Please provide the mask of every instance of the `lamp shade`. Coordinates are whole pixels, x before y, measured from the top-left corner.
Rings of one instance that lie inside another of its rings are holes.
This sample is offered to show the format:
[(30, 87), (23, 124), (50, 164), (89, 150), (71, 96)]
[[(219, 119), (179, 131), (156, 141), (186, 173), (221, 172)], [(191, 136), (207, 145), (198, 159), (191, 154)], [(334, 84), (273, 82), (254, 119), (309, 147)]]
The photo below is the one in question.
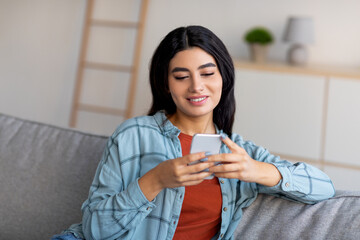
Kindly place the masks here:
[(292, 43), (303, 44), (312, 44), (314, 41), (314, 29), (313, 22), (312, 18), (308, 17), (290, 17), (287, 22), (287, 24), (284, 35), (284, 41)]

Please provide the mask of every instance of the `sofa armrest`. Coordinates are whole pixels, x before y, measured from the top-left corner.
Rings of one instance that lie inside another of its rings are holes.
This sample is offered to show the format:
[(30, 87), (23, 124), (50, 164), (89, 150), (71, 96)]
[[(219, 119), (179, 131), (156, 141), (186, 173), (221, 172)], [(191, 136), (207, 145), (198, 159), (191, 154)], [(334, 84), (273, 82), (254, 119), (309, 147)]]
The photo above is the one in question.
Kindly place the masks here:
[(296, 239), (360, 239), (360, 192), (350, 191), (337, 191), (335, 196), (327, 200), (311, 205), (289, 201), (271, 196), (260, 194), (255, 202), (250, 206), (244, 210), (243, 216), (233, 238), (238, 239)]

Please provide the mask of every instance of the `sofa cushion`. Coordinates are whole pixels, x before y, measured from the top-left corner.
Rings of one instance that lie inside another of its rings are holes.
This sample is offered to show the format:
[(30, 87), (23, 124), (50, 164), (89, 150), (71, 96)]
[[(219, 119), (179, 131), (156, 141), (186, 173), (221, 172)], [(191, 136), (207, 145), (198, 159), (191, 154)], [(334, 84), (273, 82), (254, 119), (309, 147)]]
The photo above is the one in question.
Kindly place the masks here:
[(244, 210), (244, 215), (235, 233), (235, 239), (261, 239), (263, 240), (272, 239), (276, 240), (281, 239), (291, 240), (306, 239), (312, 240), (313, 239), (319, 240), (344, 239), (351, 240), (360, 239), (360, 192), (341, 191), (337, 191), (335, 196), (328, 200), (320, 202), (314, 205), (310, 205), (289, 201), (271, 196), (260, 194), (254, 203)]
[(0, 217), (0, 239), (48, 239), (54, 234), (61, 232), (73, 223), (81, 221), (81, 205), (87, 197), (89, 188), (97, 166), (104, 148), (107, 137), (87, 134), (81, 132), (23, 120), (0, 114)]

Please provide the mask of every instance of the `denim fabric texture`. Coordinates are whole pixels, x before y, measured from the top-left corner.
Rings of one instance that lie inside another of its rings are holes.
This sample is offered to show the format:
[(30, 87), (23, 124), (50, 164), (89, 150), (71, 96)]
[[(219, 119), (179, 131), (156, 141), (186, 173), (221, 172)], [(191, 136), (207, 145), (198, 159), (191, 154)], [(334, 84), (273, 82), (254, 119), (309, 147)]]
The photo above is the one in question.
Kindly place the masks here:
[(53, 240), (82, 240), (82, 238), (78, 238), (76, 237), (71, 233), (66, 233), (64, 234), (55, 235), (50, 239)]
[[(82, 227), (83, 233), (79, 233), (79, 228), (74, 225), (66, 231), (77, 233), (77, 237), (83, 234), (86, 239), (172, 239), (179, 219), (185, 188), (167, 188), (160, 192), (154, 200), (150, 202), (143, 194), (138, 184), (138, 179), (161, 162), (182, 156), (181, 147), (178, 136), (180, 132), (166, 117), (163, 112), (159, 112), (153, 116), (145, 116), (129, 119), (119, 126), (108, 141), (91, 186), (88, 199), (82, 205), (83, 216)], [(244, 182), (234, 179), (219, 178), (222, 194), (222, 216), (221, 228), (215, 239), (233, 239), (233, 235), (242, 217), (242, 209), (250, 205), (256, 198), (259, 192), (291, 200), (312, 204), (333, 196), (335, 191), (331, 181), (327, 175), (313, 166), (303, 163), (293, 164), (269, 153), (265, 148), (256, 145), (249, 141), (244, 141), (240, 135), (234, 133), (230, 138), (238, 145), (246, 150), (250, 157), (256, 160), (273, 164), (280, 172), (283, 178), (275, 187), (267, 187), (254, 183)], [(230, 151), (224, 143), (221, 148), (221, 153), (229, 153)], [(224, 134), (221, 130), (217, 130), (219, 134)]]

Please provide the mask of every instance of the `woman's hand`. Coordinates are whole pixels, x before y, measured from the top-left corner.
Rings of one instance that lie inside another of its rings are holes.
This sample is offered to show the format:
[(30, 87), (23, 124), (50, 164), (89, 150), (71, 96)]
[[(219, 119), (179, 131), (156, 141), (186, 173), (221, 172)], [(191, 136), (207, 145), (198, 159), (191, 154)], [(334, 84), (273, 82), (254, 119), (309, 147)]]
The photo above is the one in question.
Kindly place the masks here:
[(267, 186), (275, 186), (282, 178), (280, 173), (274, 165), (268, 163), (256, 161), (249, 156), (245, 150), (232, 141), (228, 137), (222, 140), (228, 147), (232, 153), (228, 153), (213, 155), (208, 157), (208, 162), (220, 162), (220, 164), (210, 168), (210, 172), (214, 173), (216, 177), (227, 178), (233, 178), (238, 179), (242, 181), (249, 182), (255, 182)]
[(191, 165), (190, 164), (205, 158), (205, 152), (199, 153), (191, 154), (178, 158), (165, 161), (161, 163), (147, 173), (139, 179), (139, 185), (143, 193), (149, 201), (155, 198), (160, 191), (165, 188), (173, 188), (177, 187), (195, 185), (201, 183), (204, 179), (213, 173), (202, 171), (215, 165), (215, 163), (206, 161), (198, 163)]

